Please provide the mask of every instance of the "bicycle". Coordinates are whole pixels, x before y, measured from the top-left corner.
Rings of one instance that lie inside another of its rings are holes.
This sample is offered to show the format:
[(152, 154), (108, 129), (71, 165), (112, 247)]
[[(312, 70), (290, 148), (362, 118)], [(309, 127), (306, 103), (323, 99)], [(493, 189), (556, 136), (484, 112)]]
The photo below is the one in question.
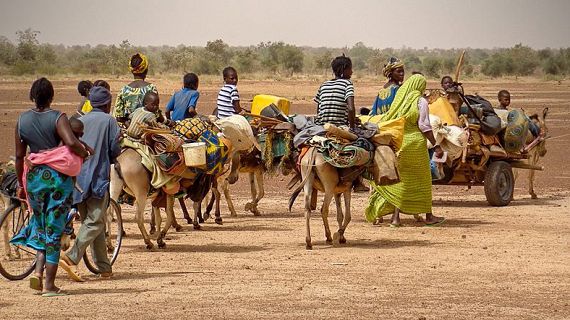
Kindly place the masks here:
[[(36, 251), (25, 246), (10, 244), (9, 240), (21, 230), (28, 222), (30, 217), (30, 213), (27, 209), (24, 201), (14, 196), (8, 196), (9, 203), (0, 218), (0, 250), (4, 250), (3, 256), (0, 260), (0, 273), (6, 278), (10, 280), (22, 280), (32, 273), (35, 267), (36, 261)], [(106, 214), (106, 218), (113, 217), (113, 223), (105, 223), (107, 227), (106, 234), (107, 251), (111, 265), (116, 261), (120, 250), (123, 234), (123, 228), (121, 212), (121, 207), (114, 200), (110, 199), (109, 206)], [(96, 266), (92, 261), (92, 256), (88, 247), (82, 259), (89, 271), (95, 274), (100, 273)], [(108, 229), (115, 226), (112, 231)]]

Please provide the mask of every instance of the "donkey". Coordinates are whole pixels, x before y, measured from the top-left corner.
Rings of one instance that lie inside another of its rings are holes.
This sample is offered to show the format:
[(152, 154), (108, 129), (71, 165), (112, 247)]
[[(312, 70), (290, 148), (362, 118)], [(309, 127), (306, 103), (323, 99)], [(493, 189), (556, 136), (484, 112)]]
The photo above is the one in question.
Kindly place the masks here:
[[(312, 244), (310, 230), (310, 221), (311, 211), (314, 207), (314, 203), (316, 194), (315, 189), (324, 193), (324, 197), (321, 210), (321, 214), (325, 230), (326, 243), (335, 245), (347, 243), (344, 234), (347, 227), (351, 220), (351, 212), (350, 207), (352, 182), (359, 177), (363, 167), (340, 169), (333, 166), (327, 162), (322, 155), (312, 146), (307, 153), (300, 161), (302, 182), (293, 192), (289, 201), (289, 211), (301, 190), (304, 190), (305, 198), (306, 242), (306, 250), (312, 250)], [(377, 184), (381, 184), (380, 173), (376, 164), (386, 160), (384, 155), (378, 147), (374, 153), (373, 161), (373, 165), (370, 166), (374, 180)], [(339, 227), (332, 237), (328, 221), (329, 206), (333, 198), (335, 199), (337, 214), (337, 220)], [(341, 204), (341, 194), (344, 198), (345, 212), (343, 215)], [(340, 179), (343, 177), (349, 177), (345, 179)]]
[[(546, 140), (548, 137), (548, 129), (546, 125), (546, 119), (548, 112), (549, 108), (547, 107), (542, 110), (542, 120), (537, 113), (530, 116), (531, 121), (540, 128), (540, 133), (536, 145), (528, 150), (528, 165), (537, 165), (541, 157), (544, 157), (547, 152), (546, 145)], [(534, 190), (535, 170), (529, 170), (528, 181), (528, 191), (532, 199), (538, 199), (537, 195)], [(527, 142), (528, 144), (532, 144), (534, 139), (534, 138), (530, 133)]]
[[(112, 170), (111, 177), (111, 198), (116, 200), (123, 189), (135, 197), (136, 211), (136, 218), (137, 224), (142, 235), (147, 249), (151, 250), (154, 246), (144, 225), (144, 211), (149, 192), (151, 188), (151, 178), (149, 173), (143, 165), (141, 156), (133, 149), (127, 149), (116, 159), (121, 169), (121, 175), (115, 170)], [(248, 150), (257, 144), (250, 127), (245, 118), (238, 116), (232, 116), (219, 121), (217, 124), (227, 139), (231, 142), (228, 159), (232, 159), (235, 153), (241, 151)], [(174, 197), (171, 195), (166, 195), (166, 222), (164, 227), (160, 232), (156, 240), (159, 248), (165, 248), (164, 239), (168, 230), (173, 223), (174, 219)], [(204, 193), (199, 195), (199, 199), (192, 199), (195, 201), (194, 206), (195, 218), (200, 207), (201, 203), (206, 194)], [(157, 225), (160, 226), (160, 213), (154, 208), (157, 221)], [(205, 188), (201, 190), (209, 190), (210, 184)], [(150, 198), (154, 198), (158, 195), (154, 193)], [(198, 219), (194, 219), (196, 224)], [(231, 170), (238, 170), (233, 168), (233, 166)]]

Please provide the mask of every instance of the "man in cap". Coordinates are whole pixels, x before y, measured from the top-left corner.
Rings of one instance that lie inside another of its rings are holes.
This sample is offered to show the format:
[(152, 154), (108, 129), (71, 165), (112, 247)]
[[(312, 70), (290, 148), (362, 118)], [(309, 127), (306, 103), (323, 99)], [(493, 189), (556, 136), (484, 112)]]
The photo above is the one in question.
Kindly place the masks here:
[(60, 266), (67, 271), (70, 278), (76, 281), (84, 281), (70, 266), (77, 265), (82, 258), (88, 246), (91, 245), (95, 263), (102, 279), (109, 279), (112, 275), (111, 265), (107, 255), (105, 237), (105, 216), (109, 201), (110, 167), (120, 153), (119, 139), (120, 135), (120, 129), (115, 119), (109, 114), (111, 106), (111, 93), (105, 87), (92, 87), (89, 96), (93, 110), (80, 118), (84, 125), (84, 133), (82, 140), (95, 150), (95, 154), (84, 163), (80, 173), (77, 178), (77, 184), (82, 191), (74, 190), (74, 202), (77, 206), (81, 216), (82, 223), (73, 246), (67, 253), (61, 256)]

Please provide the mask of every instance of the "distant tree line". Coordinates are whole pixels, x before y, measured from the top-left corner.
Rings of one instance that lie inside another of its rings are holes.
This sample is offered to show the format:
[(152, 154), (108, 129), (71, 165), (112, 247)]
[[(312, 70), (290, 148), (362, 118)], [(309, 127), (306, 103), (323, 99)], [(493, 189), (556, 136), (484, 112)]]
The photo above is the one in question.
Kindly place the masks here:
[[(150, 72), (156, 74), (194, 72), (200, 74), (219, 74), (225, 66), (232, 65), (241, 73), (261, 73), (271, 75), (291, 76), (295, 74), (330, 74), (330, 61), (334, 56), (344, 53), (352, 59), (354, 71), (360, 74), (381, 75), (384, 63), (391, 56), (395, 56), (403, 60), (408, 71), (419, 71), (432, 78), (454, 73), (457, 59), (463, 49), (427, 49), (395, 48), (376, 49), (359, 42), (349, 48), (300, 47), (282, 42), (263, 42), (255, 46), (243, 47), (231, 47), (220, 39), (207, 42), (205, 47), (189, 46), (154, 46), (138, 47), (131, 45), (127, 39), (117, 45), (77, 46), (69, 46), (40, 43), (38, 39), (39, 32), (31, 29), (16, 32), (17, 40), (14, 44), (4, 36), (0, 36), (0, 73), (17, 75), (36, 74), (89, 74), (93, 73), (119, 75), (128, 73), (127, 66), (129, 57), (136, 52), (142, 52), (148, 55), (152, 65)], [(494, 77), (507, 76), (547, 75), (564, 76), (570, 74), (570, 48), (535, 50), (520, 43), (511, 48), (491, 49), (468, 49), (462, 75), (469, 77), (479, 75)]]

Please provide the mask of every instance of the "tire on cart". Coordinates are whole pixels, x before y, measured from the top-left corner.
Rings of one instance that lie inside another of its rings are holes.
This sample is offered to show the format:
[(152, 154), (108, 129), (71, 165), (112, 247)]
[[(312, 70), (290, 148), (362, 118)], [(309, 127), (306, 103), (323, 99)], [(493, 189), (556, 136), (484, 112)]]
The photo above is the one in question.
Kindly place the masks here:
[(509, 204), (513, 198), (514, 188), (514, 177), (511, 165), (504, 161), (494, 161), (488, 166), (484, 180), (484, 188), (486, 199), (491, 206), (505, 206)]

